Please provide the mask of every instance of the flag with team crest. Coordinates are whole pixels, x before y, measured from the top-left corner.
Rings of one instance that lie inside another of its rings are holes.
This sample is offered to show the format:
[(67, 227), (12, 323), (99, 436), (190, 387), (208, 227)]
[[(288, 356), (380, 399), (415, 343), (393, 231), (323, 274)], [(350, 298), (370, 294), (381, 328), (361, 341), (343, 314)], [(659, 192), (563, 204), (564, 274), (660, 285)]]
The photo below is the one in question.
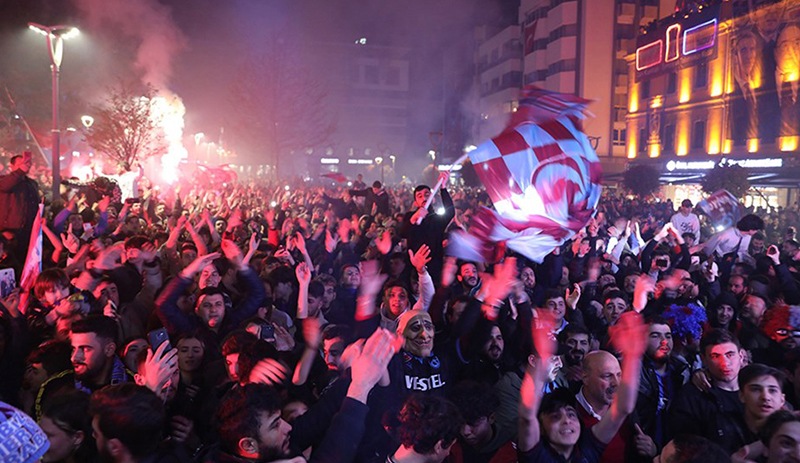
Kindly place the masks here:
[(493, 203), (493, 209), (484, 208), (474, 215), (468, 233), (457, 232), (451, 236), (448, 247), (448, 254), (468, 260), (491, 262), (496, 258), (496, 250), (502, 245), (538, 263), (556, 247), (563, 244), (588, 223), (595, 212), (600, 197), (602, 172), (599, 160), (580, 124), (586, 110), (587, 100), (574, 96), (552, 92), (534, 87), (527, 87), (522, 92), (519, 105), (508, 126), (500, 135), (485, 142), (469, 153), (470, 161)]

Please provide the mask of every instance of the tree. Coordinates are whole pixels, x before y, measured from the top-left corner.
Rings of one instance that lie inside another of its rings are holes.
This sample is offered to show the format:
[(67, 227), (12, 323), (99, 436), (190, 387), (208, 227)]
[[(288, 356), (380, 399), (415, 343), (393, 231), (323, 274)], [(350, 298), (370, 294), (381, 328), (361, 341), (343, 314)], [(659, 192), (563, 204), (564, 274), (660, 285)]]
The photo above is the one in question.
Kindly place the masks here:
[(649, 165), (638, 164), (630, 167), (625, 171), (623, 179), (623, 186), (633, 194), (641, 198), (651, 195), (660, 188), (660, 174), (657, 169)]
[(250, 57), (241, 65), (231, 89), (231, 102), (235, 108), (235, 119), (231, 121), (239, 142), (247, 145), (238, 151), (265, 153), (275, 166), (278, 175), (290, 174), (281, 170), (281, 157), (287, 158), (292, 153), (323, 145), (328, 141), (336, 126), (328, 104), (329, 90), (323, 80), (325, 74), (317, 72), (300, 60), (303, 55), (294, 44), (298, 41), (283, 38), (281, 33), (267, 39), (260, 55)]
[(130, 171), (132, 166), (149, 157), (165, 154), (168, 148), (161, 125), (161, 118), (157, 110), (156, 89), (148, 84), (142, 88), (131, 82), (120, 81), (117, 85), (108, 89), (108, 93), (103, 103), (93, 106), (94, 123), (86, 132), (86, 140), (90, 146), (114, 161), (126, 171)]
[(747, 170), (743, 167), (739, 165), (726, 163), (719, 163), (705, 175), (701, 182), (702, 188), (706, 193), (710, 194), (722, 189), (726, 190), (736, 197), (741, 198), (744, 196), (750, 187), (750, 183)]

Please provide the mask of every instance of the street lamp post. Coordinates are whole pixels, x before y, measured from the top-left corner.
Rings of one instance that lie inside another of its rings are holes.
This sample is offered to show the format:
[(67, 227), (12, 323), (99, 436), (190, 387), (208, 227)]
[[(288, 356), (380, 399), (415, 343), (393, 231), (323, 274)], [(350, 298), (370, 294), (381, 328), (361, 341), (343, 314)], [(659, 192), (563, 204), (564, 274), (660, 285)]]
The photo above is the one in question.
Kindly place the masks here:
[(385, 183), (384, 178), (384, 167), (382, 163), (383, 159), (383, 158), (379, 156), (375, 158), (375, 162), (376, 162), (380, 169), (381, 177), (381, 182), (382, 186)]
[(69, 26), (60, 25), (54, 26), (45, 26), (34, 23), (28, 23), (29, 28), (45, 36), (51, 63), (52, 79), (52, 132), (51, 165), (53, 181), (52, 187), (53, 199), (58, 198), (60, 191), (60, 139), (59, 116), (59, 81), (60, 67), (63, 56), (63, 41), (78, 35), (79, 29)]

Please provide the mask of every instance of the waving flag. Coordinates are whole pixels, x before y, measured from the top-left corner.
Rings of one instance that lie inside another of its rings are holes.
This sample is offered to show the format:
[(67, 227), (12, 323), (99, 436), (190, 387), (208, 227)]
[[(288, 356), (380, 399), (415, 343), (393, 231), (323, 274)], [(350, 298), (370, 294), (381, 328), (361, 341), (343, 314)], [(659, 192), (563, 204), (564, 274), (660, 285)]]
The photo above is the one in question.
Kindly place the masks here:
[(335, 181), (339, 183), (343, 183), (347, 181), (347, 177), (341, 173), (337, 172), (330, 172), (319, 175), (322, 177), (325, 177)]
[(484, 208), (475, 215), (470, 226), (470, 236), (460, 232), (451, 237), (450, 254), (472, 260), (492, 261), (495, 247), (500, 243), (538, 263), (557, 246), (561, 245), (583, 227), (594, 214), (600, 197), (602, 172), (598, 158), (585, 134), (580, 129), (579, 122), (588, 101), (574, 96), (555, 93), (533, 87), (523, 90), (520, 106), (506, 130), (498, 136), (482, 144), (468, 155), (494, 206), (494, 210)]
[(43, 204), (39, 203), (38, 212), (33, 224), (29, 244), (25, 264), (20, 279), (20, 287), (26, 290), (31, 289), (36, 279), (41, 272), (42, 262), (42, 226)]
[(733, 227), (742, 218), (742, 207), (737, 198), (728, 191), (723, 189), (715, 192), (707, 198), (699, 202), (697, 207), (707, 215), (711, 224), (717, 232)]

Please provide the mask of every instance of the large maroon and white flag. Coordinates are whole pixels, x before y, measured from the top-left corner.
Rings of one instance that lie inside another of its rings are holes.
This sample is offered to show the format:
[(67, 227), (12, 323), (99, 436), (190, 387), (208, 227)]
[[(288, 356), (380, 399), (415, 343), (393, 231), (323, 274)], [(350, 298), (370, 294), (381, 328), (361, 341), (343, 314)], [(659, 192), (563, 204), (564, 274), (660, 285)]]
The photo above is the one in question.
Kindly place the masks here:
[(494, 210), (484, 208), (475, 215), (470, 225), (470, 233), (456, 233), (451, 238), (448, 254), (471, 260), (492, 261), (497, 244), (503, 243), (510, 249), (538, 262), (584, 227), (595, 212), (601, 191), (600, 183), (602, 172), (598, 158), (587, 137), (580, 128), (579, 121), (588, 101), (574, 96), (555, 93), (532, 87), (523, 90), (519, 108), (505, 131), (498, 136), (482, 144), (468, 155), (494, 206)]

